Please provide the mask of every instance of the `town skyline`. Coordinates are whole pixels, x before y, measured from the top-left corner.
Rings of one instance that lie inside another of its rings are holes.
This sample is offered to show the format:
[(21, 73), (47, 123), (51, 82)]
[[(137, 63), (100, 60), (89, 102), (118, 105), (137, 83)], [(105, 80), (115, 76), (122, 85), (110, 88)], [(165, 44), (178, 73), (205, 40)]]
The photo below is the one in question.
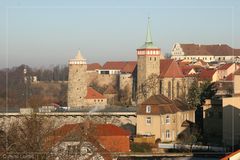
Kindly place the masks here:
[[(146, 5), (146, 2), (142, 2), (135, 6), (133, 4), (124, 2), (121, 6), (106, 1), (102, 4), (78, 3), (73, 3), (67, 6), (62, 4), (42, 3), (31, 3), (24, 1), (14, 1), (0, 4), (4, 16), (0, 24), (2, 38), (0, 38), (1, 45), (0, 50), (3, 57), (0, 61), (0, 68), (12, 67), (24, 64), (36, 67), (56, 65), (65, 65), (69, 59), (73, 58), (79, 49), (89, 64), (95, 62), (102, 64), (110, 60), (116, 61), (129, 60), (136, 60), (136, 49), (142, 45), (146, 39), (147, 23), (147, 17), (151, 17), (151, 27), (153, 42), (156, 46), (160, 47), (163, 53), (170, 53), (174, 43), (218, 44), (227, 44), (234, 48), (240, 48), (239, 40), (240, 26), (237, 16), (239, 12), (239, 3), (236, 1), (225, 2), (221, 1), (209, 3), (204, 2), (192, 4), (186, 2), (182, 4), (175, 2), (167, 3), (151, 1), (154, 3)], [(201, 24), (207, 24), (206, 26)]]

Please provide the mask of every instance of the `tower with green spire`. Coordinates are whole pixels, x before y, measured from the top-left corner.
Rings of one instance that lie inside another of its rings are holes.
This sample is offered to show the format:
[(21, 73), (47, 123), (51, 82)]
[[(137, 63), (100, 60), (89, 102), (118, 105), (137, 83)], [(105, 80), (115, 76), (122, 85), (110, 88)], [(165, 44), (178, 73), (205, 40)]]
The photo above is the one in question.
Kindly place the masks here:
[[(145, 83), (149, 78), (154, 76), (155, 77), (160, 75), (160, 63), (161, 51), (159, 47), (154, 46), (152, 39), (150, 24), (150, 19), (148, 16), (148, 22), (146, 39), (145, 43), (141, 47), (137, 49), (137, 95), (138, 93), (137, 100), (137, 104), (142, 103), (142, 102), (153, 94), (156, 94), (154, 93), (144, 93), (146, 88), (142, 88), (146, 86)], [(156, 85), (156, 90), (159, 91), (159, 90)]]

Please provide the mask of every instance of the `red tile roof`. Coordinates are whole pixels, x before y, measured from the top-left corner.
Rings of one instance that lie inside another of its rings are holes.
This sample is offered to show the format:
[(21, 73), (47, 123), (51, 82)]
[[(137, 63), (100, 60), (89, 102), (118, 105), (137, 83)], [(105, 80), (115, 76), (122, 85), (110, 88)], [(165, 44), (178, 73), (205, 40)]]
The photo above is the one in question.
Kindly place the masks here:
[(122, 72), (132, 73), (134, 70), (136, 66), (137, 62), (135, 61), (110, 61), (106, 62), (103, 66), (103, 69), (114, 70), (120, 70)]
[(103, 67), (98, 63), (93, 63), (91, 64), (87, 64), (87, 70), (92, 70), (101, 69)]
[(120, 127), (116, 126), (112, 124), (98, 124), (96, 127), (96, 135), (99, 136), (130, 136), (130, 132)]
[[(95, 131), (97, 125), (93, 124), (86, 122), (88, 123), (65, 124), (61, 127), (54, 130), (53, 133), (46, 138), (45, 149), (47, 150), (62, 142), (66, 140), (68, 141), (70, 138), (70, 140), (74, 139), (75, 140), (79, 140), (79, 139), (83, 140), (83, 138), (80, 136), (83, 135), (83, 132), (88, 130), (89, 129), (93, 129)], [(112, 159), (108, 150), (106, 150), (105, 146), (102, 146), (102, 144), (99, 144), (98, 139), (96, 139), (97, 134), (91, 134), (93, 135), (85, 134), (84, 140), (88, 141), (93, 144), (93, 146), (97, 148), (97, 152), (105, 154), (102, 154), (103, 158), (108, 160)], [(91, 125), (92, 128), (89, 128), (87, 127)], [(98, 132), (97, 130), (96, 133)]]
[(194, 71), (194, 66), (182, 66), (180, 67), (182, 71), (182, 72), (186, 77), (193, 68)]
[(224, 64), (219, 67), (218, 70), (225, 70), (232, 66), (234, 64), (232, 63), (226, 63), (228, 64)]
[(122, 70), (122, 72), (128, 73), (132, 73), (136, 67), (137, 63), (136, 61), (129, 61), (129, 63), (128, 61)]
[(198, 59), (197, 62), (196, 62), (192, 65), (195, 65), (200, 62), (203, 66), (207, 65), (208, 63), (201, 59)]
[[(192, 110), (192, 109), (189, 105), (184, 103), (179, 100), (171, 100), (165, 96), (161, 94), (159, 95), (155, 95), (148, 98), (147, 100), (143, 102), (139, 109), (137, 113), (141, 115), (150, 114), (155, 115), (164, 114), (180, 112), (181, 111)], [(146, 105), (151, 105), (151, 113), (146, 113)]]
[(239, 49), (234, 49), (229, 46), (225, 44), (219, 45), (218, 44), (214, 45), (207, 45), (189, 44), (180, 44), (182, 48), (185, 55), (205, 55), (220, 56), (218, 55), (225, 56), (236, 55), (240, 55), (240, 53)]
[(228, 75), (225, 79), (227, 81), (233, 81), (234, 78), (232, 73)]
[(175, 60), (171, 59), (163, 59), (161, 60), (160, 61), (160, 77), (165, 78), (183, 78), (184, 76), (179, 66)]
[(212, 69), (204, 69), (200, 72), (199, 76), (199, 80), (203, 81), (204, 80), (212, 80), (214, 73), (215, 75), (216, 70)]
[[(94, 135), (97, 136), (130, 136), (130, 132), (120, 127), (116, 126), (112, 124), (94, 124), (96, 134)], [(84, 123), (77, 123), (73, 124), (66, 124), (61, 127), (56, 129), (54, 132), (54, 136), (63, 136), (72, 131), (79, 129), (79, 127), (84, 126)]]
[(100, 93), (95, 90), (91, 87), (88, 87), (87, 92), (87, 94), (85, 98), (88, 99), (105, 99), (105, 96), (104, 96)]

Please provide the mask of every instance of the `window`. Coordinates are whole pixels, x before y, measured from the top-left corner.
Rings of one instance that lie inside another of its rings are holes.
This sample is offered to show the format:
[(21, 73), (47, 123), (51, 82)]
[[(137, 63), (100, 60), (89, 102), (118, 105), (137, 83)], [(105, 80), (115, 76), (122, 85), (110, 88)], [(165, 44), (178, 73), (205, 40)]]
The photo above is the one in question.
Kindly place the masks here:
[(178, 81), (177, 83), (177, 98), (179, 98), (180, 94), (179, 95), (180, 91), (180, 86)]
[(171, 82), (169, 80), (168, 85), (168, 98), (172, 99), (171, 98)]
[(169, 139), (170, 137), (170, 131), (168, 130), (166, 130), (166, 139)]
[(149, 125), (151, 124), (151, 117), (147, 117), (146, 120), (146, 124)]
[(146, 113), (151, 113), (151, 107), (152, 106), (148, 105), (146, 107)]
[(151, 58), (150, 56), (150, 60), (151, 62)]
[(156, 57), (154, 59), (156, 62)]
[(166, 115), (166, 124), (170, 124), (170, 116), (168, 115)]

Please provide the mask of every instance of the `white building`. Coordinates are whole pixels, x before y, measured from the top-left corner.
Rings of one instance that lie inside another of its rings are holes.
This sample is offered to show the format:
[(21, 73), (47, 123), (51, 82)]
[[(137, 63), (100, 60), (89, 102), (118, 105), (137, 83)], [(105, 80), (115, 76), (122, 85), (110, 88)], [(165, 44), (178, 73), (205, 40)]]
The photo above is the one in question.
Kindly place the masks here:
[(204, 62), (224, 61), (239, 62), (240, 60), (240, 49), (234, 49), (229, 46), (225, 44), (210, 45), (190, 44), (185, 44), (175, 43), (171, 51), (172, 55), (172, 57), (170, 58), (177, 60), (184, 60), (182, 59), (188, 60), (194, 62), (198, 60), (199, 59), (206, 61)]

